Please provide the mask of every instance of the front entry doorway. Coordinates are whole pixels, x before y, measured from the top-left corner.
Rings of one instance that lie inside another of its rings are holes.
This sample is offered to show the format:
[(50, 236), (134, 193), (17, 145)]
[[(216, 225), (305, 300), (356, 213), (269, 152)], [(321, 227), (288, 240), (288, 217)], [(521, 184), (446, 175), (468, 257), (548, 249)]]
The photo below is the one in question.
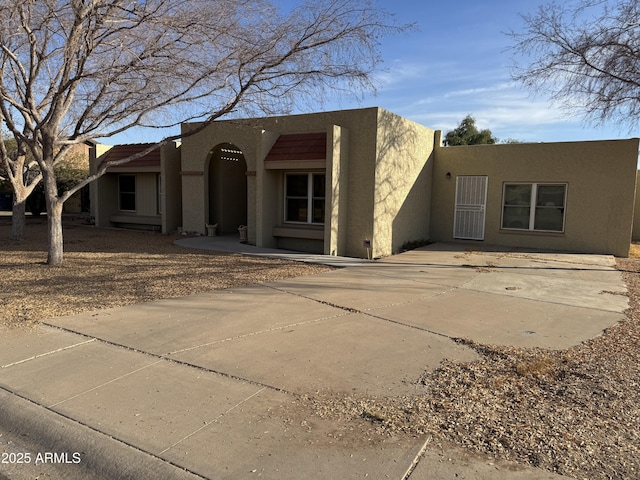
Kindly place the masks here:
[(484, 240), (485, 228), (486, 203), (488, 179), (488, 176), (458, 176), (456, 184), (456, 199), (454, 217), (454, 227), (453, 238), (460, 239)]
[(217, 225), (217, 234), (221, 235), (238, 233), (238, 226), (247, 226), (247, 165), (242, 151), (234, 145), (229, 143), (223, 143), (212, 149), (209, 162), (208, 177), (208, 189), (209, 209), (208, 220), (211, 225)]

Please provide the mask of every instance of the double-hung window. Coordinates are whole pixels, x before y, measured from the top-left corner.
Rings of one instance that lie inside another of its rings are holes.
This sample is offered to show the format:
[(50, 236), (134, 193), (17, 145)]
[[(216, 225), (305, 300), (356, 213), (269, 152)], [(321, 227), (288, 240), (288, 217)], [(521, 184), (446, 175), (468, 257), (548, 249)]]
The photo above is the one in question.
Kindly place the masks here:
[(118, 180), (119, 206), (119, 210), (124, 211), (129, 211), (133, 212), (136, 211), (136, 179), (135, 175), (119, 175)]
[(566, 193), (567, 184), (551, 183), (547, 184), (539, 183), (505, 183), (503, 195), (502, 228), (507, 229), (537, 231), (564, 232)]
[(285, 222), (313, 224), (324, 224), (325, 212), (325, 173), (285, 173)]

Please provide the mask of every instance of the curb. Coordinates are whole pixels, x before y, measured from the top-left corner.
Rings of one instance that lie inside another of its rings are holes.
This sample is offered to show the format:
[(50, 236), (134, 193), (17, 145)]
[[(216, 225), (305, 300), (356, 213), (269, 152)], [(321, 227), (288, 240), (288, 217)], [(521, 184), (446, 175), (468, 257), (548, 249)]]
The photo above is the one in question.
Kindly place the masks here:
[(206, 478), (190, 472), (96, 430), (83, 425), (10, 392), (0, 387), (0, 405), (2, 405), (0, 417), (0, 479), (18, 480), (40, 478), (64, 478), (70, 480), (129, 479), (133, 480), (156, 479), (196, 480)]

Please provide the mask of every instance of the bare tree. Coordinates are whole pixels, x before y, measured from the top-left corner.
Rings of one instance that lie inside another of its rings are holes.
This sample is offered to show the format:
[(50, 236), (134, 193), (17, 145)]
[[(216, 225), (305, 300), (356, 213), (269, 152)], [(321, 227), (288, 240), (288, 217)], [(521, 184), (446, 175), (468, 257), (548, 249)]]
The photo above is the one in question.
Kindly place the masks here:
[(635, 125), (640, 114), (640, 3), (636, 0), (583, 0), (578, 2), (551, 3), (539, 7), (536, 13), (524, 15), (524, 31), (510, 33), (516, 44), (511, 48), (518, 58), (513, 74), (515, 79), (536, 92), (548, 93), (571, 113), (580, 113), (588, 120), (599, 123), (609, 120), (614, 120), (631, 126)]
[[(225, 115), (284, 112), (305, 99), (317, 99), (336, 90), (358, 93), (373, 88), (372, 77), (379, 65), (378, 42), (383, 35), (405, 29), (368, 0), (310, 0), (284, 13), (266, 0), (24, 0), (20, 2), (2, 2), (0, 9), (0, 120), (17, 142), (18, 153), (12, 156), (2, 145), (0, 155), (16, 194), (17, 214), (35, 183), (23, 184), (27, 152), (39, 166), (45, 191), (49, 234), (48, 264), (57, 265), (63, 261), (62, 205), (70, 196), (117, 163), (102, 164), (98, 172), (67, 191), (58, 192), (54, 167), (64, 158), (72, 145), (92, 139), (109, 137), (136, 126), (171, 127), (190, 120), (202, 121), (200, 128)], [(155, 148), (177, 139), (178, 135), (159, 141)]]
[(0, 181), (8, 182), (11, 185), (13, 193), (12, 216), (12, 227), (10, 238), (18, 241), (24, 237), (25, 218), (26, 203), (27, 199), (41, 180), (42, 176), (37, 170), (37, 164), (34, 160), (27, 157), (27, 152), (24, 144), (19, 142), (10, 136), (4, 137), (0, 145), (0, 158), (2, 165), (0, 168)]

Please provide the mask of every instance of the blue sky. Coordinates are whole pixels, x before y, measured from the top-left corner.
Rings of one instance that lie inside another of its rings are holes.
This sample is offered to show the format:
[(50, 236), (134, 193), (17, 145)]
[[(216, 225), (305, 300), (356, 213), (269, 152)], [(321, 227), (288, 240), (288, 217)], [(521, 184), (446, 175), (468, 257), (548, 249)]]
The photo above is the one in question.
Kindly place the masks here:
[[(640, 135), (640, 128), (629, 132), (628, 127), (611, 124), (596, 126), (586, 124), (582, 118), (569, 117), (545, 98), (535, 97), (512, 81), (510, 76), (511, 54), (506, 51), (512, 40), (504, 33), (510, 30), (520, 30), (522, 23), (519, 13), (534, 12), (539, 3), (535, 0), (507, 0), (436, 2), (429, 0), (379, 0), (379, 5), (395, 15), (400, 23), (416, 22), (418, 31), (382, 39), (381, 48), (385, 71), (378, 74), (378, 95), (368, 95), (359, 102), (345, 97), (311, 110), (326, 110), (379, 106), (431, 128), (447, 131), (456, 127), (467, 114), (475, 116), (479, 128), (489, 128), (501, 141), (509, 138), (530, 142), (574, 141), (583, 140), (626, 138)], [(105, 143), (120, 142), (154, 141), (156, 133), (137, 132), (130, 135), (119, 136)]]
[(510, 0), (438, 2), (411, 0), (381, 0), (381, 6), (395, 13), (401, 21), (417, 21), (420, 31), (406, 38), (391, 38), (384, 41), (383, 48), (384, 65), (390, 71), (385, 75), (377, 97), (369, 101), (429, 127), (446, 131), (456, 127), (463, 117), (472, 113), (480, 128), (489, 128), (500, 140), (509, 138), (534, 142), (624, 138), (640, 135), (640, 130), (630, 132), (626, 126), (622, 127), (612, 124), (597, 127), (586, 125), (582, 118), (571, 118), (545, 98), (535, 97), (512, 81), (510, 75), (511, 53), (506, 51), (513, 40), (505, 34), (511, 30), (520, 31), (522, 24), (520, 13), (535, 12), (538, 5), (546, 2), (531, 0)]

